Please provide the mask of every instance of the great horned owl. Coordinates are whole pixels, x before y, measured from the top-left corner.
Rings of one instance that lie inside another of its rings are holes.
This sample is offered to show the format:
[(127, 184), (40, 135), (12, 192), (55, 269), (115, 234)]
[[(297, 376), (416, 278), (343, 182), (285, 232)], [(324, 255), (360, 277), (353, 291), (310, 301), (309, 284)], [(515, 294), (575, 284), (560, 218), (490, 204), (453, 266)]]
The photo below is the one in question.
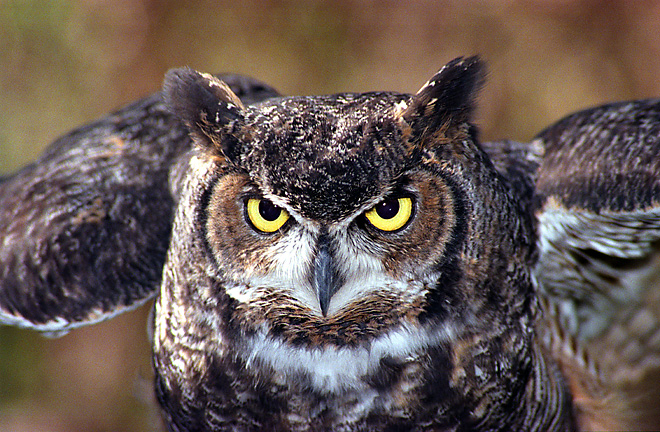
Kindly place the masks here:
[(307, 97), (282, 97), (265, 84), (239, 76), (214, 77), (185, 68), (168, 73), (163, 91), (57, 140), (39, 160), (0, 183), (0, 318), (4, 323), (57, 333), (108, 318), (156, 296), (153, 339), (156, 393), (172, 431), (230, 430), (353, 431), (535, 430), (544, 431), (657, 426), (660, 367), (660, 206), (660, 100), (611, 104), (569, 116), (526, 144), (509, 141), (479, 143), (471, 118), (476, 93), (482, 81), (482, 62), (473, 57), (449, 62), (414, 95), (383, 92)]

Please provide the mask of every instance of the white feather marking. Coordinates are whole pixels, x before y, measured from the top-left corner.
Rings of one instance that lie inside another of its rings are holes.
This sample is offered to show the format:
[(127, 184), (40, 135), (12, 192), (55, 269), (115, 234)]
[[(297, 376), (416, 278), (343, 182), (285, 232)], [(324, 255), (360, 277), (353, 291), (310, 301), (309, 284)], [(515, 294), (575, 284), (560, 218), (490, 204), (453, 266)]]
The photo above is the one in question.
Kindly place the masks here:
[[(273, 260), (272, 271), (267, 274), (252, 274), (244, 280), (226, 286), (226, 293), (238, 301), (248, 303), (261, 294), (264, 290), (255, 290), (254, 287), (267, 287), (278, 290), (290, 296), (316, 314), (321, 315), (321, 310), (317, 293), (311, 282), (316, 236), (316, 234), (299, 225), (293, 227), (289, 232), (265, 252)], [(347, 236), (340, 238), (341, 232), (335, 232), (335, 264), (345, 283), (332, 297), (326, 314), (332, 315), (337, 313), (354, 301), (371, 293), (385, 289), (400, 294), (405, 299), (411, 299), (425, 294), (426, 288), (423, 282), (414, 283), (396, 279), (387, 274), (377, 251), (368, 251), (355, 245), (360, 243), (360, 239), (351, 239)]]
[(273, 270), (267, 274), (259, 275), (252, 275), (245, 280), (231, 285), (227, 285), (225, 289), (228, 295), (240, 302), (248, 303), (261, 293), (254, 287), (267, 287), (278, 290), (298, 300), (300, 304), (320, 314), (320, 305), (315, 291), (311, 284), (310, 274), (312, 261), (314, 256), (314, 235), (302, 226), (294, 226), (286, 235), (264, 252), (271, 257)]
[[(539, 214), (539, 246), (542, 256), (535, 271), (542, 294), (555, 305), (560, 323), (568, 333), (581, 339), (588, 339), (601, 333), (611, 322), (615, 314), (623, 305), (634, 308), (642, 299), (642, 293), (647, 287), (647, 280), (652, 274), (653, 268), (644, 267), (637, 269), (622, 270), (612, 266), (605, 260), (588, 255), (590, 250), (619, 259), (638, 259), (652, 254), (660, 237), (660, 208), (643, 209), (630, 212), (607, 212), (595, 213), (584, 210), (568, 210), (555, 200), (551, 198)], [(586, 261), (582, 263), (576, 257)]]
[(393, 112), (395, 116), (398, 116), (405, 112), (405, 111), (409, 106), (409, 102), (405, 100), (401, 100), (401, 101), (396, 102), (393, 108)]
[(361, 390), (368, 387), (362, 378), (381, 367), (380, 361), (386, 356), (402, 360), (413, 356), (424, 348), (455, 339), (457, 335), (456, 329), (450, 324), (432, 332), (426, 328), (404, 324), (377, 338), (368, 347), (340, 348), (333, 346), (312, 349), (292, 346), (267, 336), (266, 332), (262, 331), (257, 335), (249, 338), (245, 345), (244, 352), (246, 363), (250, 365), (256, 362), (263, 363), (288, 376), (287, 380), (295, 380), (296, 376), (303, 375), (309, 377), (314, 390), (325, 393), (336, 393), (348, 390)]
[(603, 212), (599, 214), (586, 211), (567, 210), (555, 203), (550, 202), (539, 216), (540, 228), (540, 244), (542, 254), (555, 248), (554, 243), (572, 247), (584, 248), (588, 247), (605, 254), (625, 258), (634, 258), (643, 256), (650, 252), (651, 248), (650, 244), (660, 238), (660, 207), (647, 210), (641, 210), (625, 213), (611, 213)]

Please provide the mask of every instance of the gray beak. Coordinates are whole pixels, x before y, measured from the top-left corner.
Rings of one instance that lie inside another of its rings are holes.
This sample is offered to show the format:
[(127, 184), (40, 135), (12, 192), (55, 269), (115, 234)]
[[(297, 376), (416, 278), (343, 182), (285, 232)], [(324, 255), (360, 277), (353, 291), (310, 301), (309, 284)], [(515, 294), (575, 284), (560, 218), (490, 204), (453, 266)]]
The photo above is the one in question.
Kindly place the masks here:
[(330, 241), (327, 235), (323, 234), (318, 238), (318, 251), (314, 263), (314, 272), (313, 281), (320, 305), (323, 316), (326, 316), (331, 299), (338, 289), (340, 284), (333, 258), (330, 252)]

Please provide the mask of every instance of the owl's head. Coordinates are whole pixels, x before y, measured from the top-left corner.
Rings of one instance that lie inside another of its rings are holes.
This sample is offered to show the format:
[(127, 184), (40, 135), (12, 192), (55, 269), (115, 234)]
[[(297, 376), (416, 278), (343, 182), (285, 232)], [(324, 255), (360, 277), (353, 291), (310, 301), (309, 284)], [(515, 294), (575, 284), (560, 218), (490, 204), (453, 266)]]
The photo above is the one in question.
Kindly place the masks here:
[(205, 316), (218, 315), (245, 334), (260, 332), (294, 346), (317, 347), (366, 346), (397, 331), (425, 328), (428, 338), (447, 338), (465, 334), (483, 334), (511, 321), (521, 322), (531, 309), (531, 286), (527, 271), (533, 243), (533, 230), (510, 191), (476, 141), (475, 128), (469, 123), (475, 95), (482, 78), (482, 64), (476, 57), (451, 61), (414, 95), (387, 92), (308, 97), (283, 97), (245, 106), (225, 84), (211, 76), (186, 69), (169, 72), (164, 92), (172, 110), (190, 130), (197, 146), (180, 203), (169, 260), (189, 268), (191, 274), (203, 274), (208, 281), (184, 284), (171, 289), (207, 311)]

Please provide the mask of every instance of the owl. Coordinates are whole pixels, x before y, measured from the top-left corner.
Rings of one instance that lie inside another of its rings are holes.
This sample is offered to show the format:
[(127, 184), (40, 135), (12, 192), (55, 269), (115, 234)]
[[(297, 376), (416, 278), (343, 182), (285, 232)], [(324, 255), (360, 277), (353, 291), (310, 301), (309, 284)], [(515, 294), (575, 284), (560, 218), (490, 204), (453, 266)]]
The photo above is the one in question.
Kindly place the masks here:
[(651, 428), (660, 425), (660, 149), (660, 100), (614, 103), (570, 115), (525, 144), (512, 141), (480, 142), (471, 118), (483, 76), (483, 62), (475, 56), (449, 62), (414, 95), (389, 92), (347, 93), (324, 96), (284, 97), (265, 84), (239, 75), (213, 76), (184, 68), (168, 72), (162, 91), (58, 139), (36, 162), (0, 182), (0, 322), (58, 335), (109, 318), (155, 298), (152, 335), (156, 394), (168, 427), (173, 431), (556, 431)]

